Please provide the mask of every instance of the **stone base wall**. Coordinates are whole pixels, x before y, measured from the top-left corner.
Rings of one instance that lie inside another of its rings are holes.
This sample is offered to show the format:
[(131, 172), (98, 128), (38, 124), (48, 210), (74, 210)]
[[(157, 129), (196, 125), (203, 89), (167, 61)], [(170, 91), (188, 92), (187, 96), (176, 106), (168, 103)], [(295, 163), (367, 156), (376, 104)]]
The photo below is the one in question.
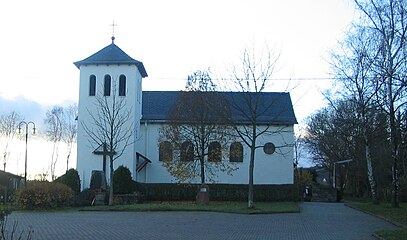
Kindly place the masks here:
[(333, 188), (327, 187), (312, 186), (312, 194), (311, 201), (316, 202), (337, 202), (337, 190)]

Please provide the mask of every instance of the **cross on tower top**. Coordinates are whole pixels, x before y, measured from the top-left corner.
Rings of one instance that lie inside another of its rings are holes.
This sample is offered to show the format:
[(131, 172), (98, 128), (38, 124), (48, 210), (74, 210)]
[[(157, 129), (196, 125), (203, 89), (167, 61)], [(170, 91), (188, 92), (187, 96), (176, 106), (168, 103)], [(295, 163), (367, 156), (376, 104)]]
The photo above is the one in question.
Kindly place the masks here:
[(112, 38), (112, 44), (113, 44), (115, 39), (114, 32), (115, 26), (117, 26), (117, 24), (115, 24), (114, 19), (111, 25), (110, 25), (112, 28), (112, 35), (111, 40)]

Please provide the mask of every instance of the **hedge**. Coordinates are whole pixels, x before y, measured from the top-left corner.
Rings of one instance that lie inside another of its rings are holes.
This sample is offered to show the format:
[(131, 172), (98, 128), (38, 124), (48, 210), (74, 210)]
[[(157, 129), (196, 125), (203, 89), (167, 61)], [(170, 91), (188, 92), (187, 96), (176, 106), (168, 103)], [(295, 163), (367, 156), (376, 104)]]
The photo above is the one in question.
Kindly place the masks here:
[[(199, 184), (182, 184), (160, 183), (144, 183), (143, 185), (145, 189), (144, 199), (147, 201), (195, 201), (197, 192), (200, 186)], [(254, 185), (254, 201), (298, 201), (299, 198), (297, 185), (293, 184), (286, 184), (284, 185)], [(248, 185), (244, 184), (207, 184), (209, 187), (209, 195), (211, 201), (247, 201), (248, 195)]]
[(51, 208), (71, 206), (73, 204), (74, 194), (73, 190), (64, 184), (60, 183), (52, 182), (34, 182), (25, 187), (18, 189), (16, 193), (16, 198), (15, 200), (18, 207), (22, 209), (47, 209)]

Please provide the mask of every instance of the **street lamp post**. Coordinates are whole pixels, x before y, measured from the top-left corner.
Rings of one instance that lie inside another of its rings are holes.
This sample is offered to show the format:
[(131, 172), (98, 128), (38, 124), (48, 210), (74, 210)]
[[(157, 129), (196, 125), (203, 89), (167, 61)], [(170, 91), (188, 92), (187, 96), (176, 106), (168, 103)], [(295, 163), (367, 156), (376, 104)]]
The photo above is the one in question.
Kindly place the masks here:
[(31, 124), (33, 128), (33, 134), (35, 134), (35, 129), (36, 131), (35, 124), (35, 123), (31, 121), (27, 122), (23, 121), (20, 121), (18, 129), (19, 133), (21, 133), (21, 127), (25, 125), (25, 164), (24, 181), (24, 185), (27, 186), (27, 156), (28, 138), (28, 133), (29, 125)]

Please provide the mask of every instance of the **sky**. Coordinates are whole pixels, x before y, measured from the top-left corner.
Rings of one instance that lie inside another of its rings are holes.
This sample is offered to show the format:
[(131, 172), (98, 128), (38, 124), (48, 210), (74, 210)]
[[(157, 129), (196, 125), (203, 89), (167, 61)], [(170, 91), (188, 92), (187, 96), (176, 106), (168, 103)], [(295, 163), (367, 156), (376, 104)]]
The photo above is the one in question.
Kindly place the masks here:
[(84, 0), (56, 1), (48, 0), (0, 1), (0, 24), (1, 28), (0, 47), (0, 114), (14, 110), (20, 112), (25, 118), (36, 122), (40, 133), (45, 131), (43, 124), (46, 110), (55, 105), (65, 106), (78, 101), (79, 71), (72, 63), (89, 56), (110, 44), (113, 29), (111, 25), (114, 21), (115, 44), (135, 59), (143, 62), (148, 74), (147, 78), (143, 79), (143, 90), (182, 90), (188, 75), (197, 70), (210, 69), (215, 79), (228, 78), (231, 67), (239, 65), (245, 48), (260, 51), (266, 47), (280, 54), (276, 70), (272, 77), (273, 79), (267, 91), (290, 91), (297, 118), (301, 126), (305, 118), (324, 105), (324, 101), (321, 92), (332, 86), (329, 64), (329, 52), (335, 49), (344, 36), (356, 14), (352, 0), (204, 0), (171, 0), (132, 0), (128, 1)]

